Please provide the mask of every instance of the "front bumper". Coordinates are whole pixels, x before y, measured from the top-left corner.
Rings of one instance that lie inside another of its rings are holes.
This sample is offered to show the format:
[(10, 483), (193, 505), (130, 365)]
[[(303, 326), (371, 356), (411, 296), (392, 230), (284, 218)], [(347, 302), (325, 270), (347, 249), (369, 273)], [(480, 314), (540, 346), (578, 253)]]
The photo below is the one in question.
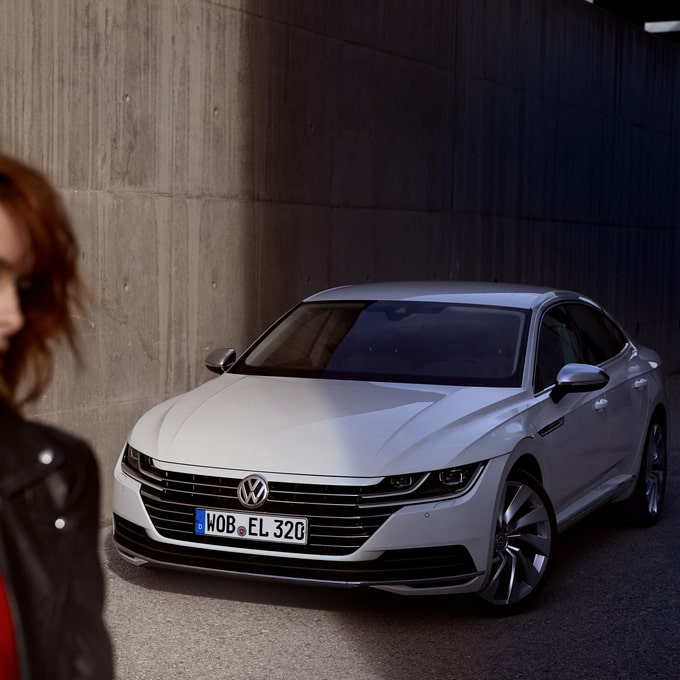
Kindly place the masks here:
[(402, 507), (395, 512), (357, 549), (347, 555), (295, 554), (283, 550), (259, 549), (251, 543), (236, 545), (206, 545), (197, 541), (168, 538), (157, 531), (140, 495), (141, 484), (123, 472), (119, 461), (114, 474), (113, 502), (114, 516), (114, 543), (122, 556), (133, 563), (259, 579), (348, 587), (369, 586), (404, 594), (477, 592), (484, 585), (493, 537), (495, 504), (505, 459), (490, 460), (477, 482), (464, 496), (446, 501), (430, 502)]

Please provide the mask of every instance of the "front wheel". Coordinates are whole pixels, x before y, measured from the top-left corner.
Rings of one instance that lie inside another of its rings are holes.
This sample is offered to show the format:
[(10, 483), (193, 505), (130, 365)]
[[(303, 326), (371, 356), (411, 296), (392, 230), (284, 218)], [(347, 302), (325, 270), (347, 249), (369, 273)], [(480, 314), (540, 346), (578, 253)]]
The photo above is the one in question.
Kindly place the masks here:
[(479, 594), (486, 607), (494, 613), (501, 614), (514, 613), (528, 605), (537, 595), (544, 584), (551, 566), (557, 534), (555, 516), (550, 499), (538, 480), (524, 472), (516, 472), (505, 482), (495, 530), (494, 545), (490, 577), (484, 588)]

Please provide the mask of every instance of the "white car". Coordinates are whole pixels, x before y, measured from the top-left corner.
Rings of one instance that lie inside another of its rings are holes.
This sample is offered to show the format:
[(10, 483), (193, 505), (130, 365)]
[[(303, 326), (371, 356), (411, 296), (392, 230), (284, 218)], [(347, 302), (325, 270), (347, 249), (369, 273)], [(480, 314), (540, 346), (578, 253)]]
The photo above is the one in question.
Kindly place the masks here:
[(113, 541), (122, 556), (133, 563), (294, 582), (372, 587), (403, 594), (479, 593), (484, 603), (499, 613), (517, 610), (536, 597), (550, 569), (558, 532), (605, 503), (621, 500), (634, 523), (648, 525), (657, 521), (664, 499), (669, 412), (660, 358), (655, 352), (637, 345), (599, 305), (577, 293), (516, 285), (444, 282), (344, 286), (313, 295), (289, 311), (237, 360), (234, 350), (213, 351), (205, 363), (220, 376), (151, 409), (135, 424), (116, 467), (113, 489)]

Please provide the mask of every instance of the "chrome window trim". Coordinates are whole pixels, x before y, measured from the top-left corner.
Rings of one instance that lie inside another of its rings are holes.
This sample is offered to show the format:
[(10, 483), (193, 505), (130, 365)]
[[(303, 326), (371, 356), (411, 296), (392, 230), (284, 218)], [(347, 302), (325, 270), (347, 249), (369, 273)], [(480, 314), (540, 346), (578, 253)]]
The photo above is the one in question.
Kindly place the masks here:
[(630, 349), (637, 351), (636, 347), (624, 329), (603, 309), (586, 298), (579, 297), (578, 299), (564, 298), (553, 301), (547, 306), (543, 310), (537, 323), (536, 334), (534, 340), (534, 347), (533, 368), (531, 374), (531, 382), (530, 387), (533, 393), (534, 397), (539, 397), (545, 392), (553, 389), (556, 383), (547, 386), (540, 391), (536, 391), (536, 374), (538, 359), (538, 345), (544, 316), (551, 310), (561, 305), (582, 305), (595, 310), (601, 314), (611, 322), (619, 331), (625, 340), (624, 344), (618, 353), (596, 365), (602, 368), (618, 358), (620, 358)]

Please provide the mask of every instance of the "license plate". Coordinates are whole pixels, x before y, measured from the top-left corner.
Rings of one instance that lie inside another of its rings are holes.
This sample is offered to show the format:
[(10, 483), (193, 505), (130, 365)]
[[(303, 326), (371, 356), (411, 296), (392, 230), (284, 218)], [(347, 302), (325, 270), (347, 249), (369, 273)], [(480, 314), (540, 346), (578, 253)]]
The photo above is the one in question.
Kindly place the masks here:
[(278, 517), (269, 515), (236, 513), (202, 509), (196, 509), (195, 516), (195, 534), (203, 535), (295, 544), (307, 544), (307, 536), (308, 522), (306, 518), (292, 517)]

